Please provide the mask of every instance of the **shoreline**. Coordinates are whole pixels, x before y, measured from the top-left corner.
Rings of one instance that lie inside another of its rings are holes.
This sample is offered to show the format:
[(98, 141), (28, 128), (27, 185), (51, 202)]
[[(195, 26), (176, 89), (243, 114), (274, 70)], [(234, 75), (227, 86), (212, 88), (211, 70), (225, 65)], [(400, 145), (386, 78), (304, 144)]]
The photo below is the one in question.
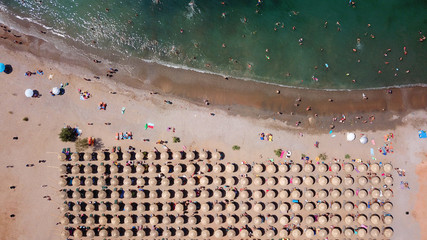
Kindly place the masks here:
[[(83, 137), (94, 136), (101, 139), (105, 148), (131, 145), (138, 149), (149, 150), (161, 146), (154, 143), (160, 139), (170, 140), (172, 136), (179, 136), (182, 142), (168, 144), (172, 151), (180, 151), (185, 147), (190, 150), (206, 149), (223, 151), (227, 159), (234, 162), (243, 161), (265, 163), (271, 158), (282, 161), (274, 155), (274, 150), (280, 148), (292, 150), (294, 160), (298, 160), (301, 154), (308, 154), (311, 158), (326, 152), (330, 158), (342, 158), (347, 154), (370, 162), (369, 148), (377, 148), (381, 143), (384, 135), (396, 130), (395, 155), (383, 156), (376, 151), (375, 155), (379, 161), (392, 162), (395, 167), (405, 168), (410, 178), (402, 178), (393, 173), (395, 194), (392, 200), (406, 204), (395, 204), (393, 208), (395, 239), (410, 235), (415, 239), (420, 236), (419, 227), (411, 215), (409, 220), (401, 217), (405, 211), (415, 212), (412, 195), (418, 190), (415, 172), (419, 152), (425, 151), (425, 145), (415, 143), (417, 127), (425, 128), (425, 111), (416, 116), (416, 111), (408, 107), (425, 110), (424, 105), (417, 105), (417, 101), (423, 101), (424, 89), (395, 90), (391, 96), (382, 91), (363, 91), (370, 99), (363, 100), (360, 91), (349, 93), (333, 94), (335, 102), (330, 106), (323, 91), (299, 91), (283, 90), (280, 95), (275, 93), (276, 87), (270, 88), (260, 84), (246, 83), (233, 79), (227, 80), (212, 76), (162, 67), (154, 64), (144, 66), (143, 81), (133, 79), (128, 82), (116, 82), (114, 78), (127, 79), (125, 71), (121, 69), (113, 79), (104, 79), (88, 82), (81, 79), (93, 73), (83, 66), (93, 66), (98, 73), (104, 72), (109, 68), (102, 64), (93, 64), (90, 59), (81, 60), (78, 67), (70, 60), (62, 63), (60, 52), (55, 59), (26, 54), (25, 45), (4, 44), (4, 39), (0, 39), (6, 57), (10, 56), (14, 71), (9, 75), (2, 75), (6, 81), (1, 93), (5, 100), (1, 103), (4, 117), (0, 118), (3, 136), (2, 146), (6, 146), (1, 163), (4, 183), (0, 200), (6, 207), (0, 212), (2, 217), (1, 231), (10, 239), (28, 239), (32, 237), (57, 240), (63, 225), (55, 225), (61, 215), (57, 209), (62, 201), (58, 195), (59, 163), (55, 153), (66, 147), (74, 149), (74, 144), (59, 142), (57, 133), (65, 125), (76, 125), (83, 130)], [(357, 128), (356, 136), (368, 135), (370, 141), (376, 139), (377, 145), (346, 141), (344, 131), (351, 131)], [(344, 124), (336, 123), (335, 138), (328, 134), (331, 117), (340, 116), (341, 111), (352, 112)], [(48, 90), (65, 82), (70, 82), (63, 96), (49, 97)], [(372, 124), (360, 124), (349, 117), (358, 114), (368, 116), (375, 113), (376, 119)], [(121, 131), (133, 131), (135, 140), (114, 141), (114, 134)], [(26, 88), (36, 88), (44, 95), (38, 99), (27, 99), (23, 93)], [(86, 101), (79, 100), (77, 89), (89, 90), (94, 97)], [(43, 210), (47, 216), (45, 224), (41, 227), (33, 220), (41, 214), (33, 209)], [(25, 70), (36, 70), (40, 67), (45, 69), (45, 75), (24, 77)], [(259, 141), (259, 132), (274, 133), (274, 142)], [(296, 108), (295, 115), (277, 115), (271, 110), (280, 107), (291, 111)], [(410, 181), (411, 190), (399, 190), (399, 180)], [(100, 112), (95, 105), (101, 101), (108, 102), (108, 110)], [(155, 129), (143, 130), (145, 122), (155, 122)], [(297, 97), (302, 97), (301, 107), (293, 106)], [(306, 113), (305, 104), (312, 104), (313, 110)], [(232, 145), (239, 145), (243, 148), (239, 151), (232, 151)], [(125, 116), (119, 112), (123, 105), (127, 107)], [(303, 121), (300, 127), (294, 127), (293, 123), (299, 120)], [(52, 196), (52, 202), (43, 199), (44, 194)], [(176, 133), (165, 130), (171, 126), (177, 129)], [(37, 164), (33, 169), (24, 166), (28, 163)], [(161, 91), (159, 95), (150, 95), (149, 91)], [(204, 105), (204, 98), (210, 99), (211, 105)], [(172, 105), (164, 104), (163, 99), (173, 101)], [(381, 111), (382, 103), (391, 111)], [(50, 73), (55, 75), (53, 80), (46, 80)], [(11, 191), (9, 185), (17, 185), (17, 190)], [(36, 162), (40, 159), (47, 159), (47, 164)], [(320, 141), (320, 149), (313, 145), (316, 141)], [(22, 117), (30, 117), (28, 122), (21, 121)], [(12, 213), (16, 213), (15, 220), (8, 217)], [(20, 136), (18, 141), (11, 140), (13, 136)], [(318, 118), (313, 117), (315, 109), (319, 114)], [(12, 170), (5, 167), (10, 164), (15, 166)], [(19, 51), (13, 49), (17, 46), (23, 46)], [(117, 91), (116, 95), (109, 94), (108, 91)], [(151, 142), (142, 141), (143, 138), (150, 138)], [(261, 90), (263, 96), (255, 96)], [(215, 112), (216, 116), (210, 116), (209, 112)], [(103, 125), (110, 120), (111, 126)], [(346, 101), (354, 102), (346, 106)], [(303, 131), (304, 137), (297, 134)], [(48, 184), (49, 188), (39, 187)], [(176, 84), (182, 80), (184, 84)], [(87, 125), (91, 121), (95, 125)]]
[[(83, 59), (80, 54), (68, 55), (55, 48), (49, 43), (31, 36), (26, 36), (12, 30), (8, 35), (8, 39), (1, 39), (0, 43), (7, 48), (24, 52), (28, 51), (45, 61), (55, 63), (56, 67), (61, 68), (69, 74), (75, 74), (97, 81), (115, 85), (122, 84), (132, 88), (158, 92), (168, 97), (176, 97), (202, 106), (205, 99), (210, 102), (209, 108), (214, 112), (216, 108), (226, 111), (232, 115), (243, 115), (257, 118), (272, 119), (284, 122), (291, 128), (297, 130), (296, 125), (311, 129), (325, 131), (333, 128), (339, 131), (345, 126), (346, 130), (357, 129), (366, 130), (376, 128), (385, 129), (394, 127), (400, 123), (400, 118), (396, 119), (396, 115), (406, 114), (414, 110), (426, 109), (427, 105), (427, 98), (424, 93), (427, 92), (427, 87), (418, 87), (385, 88), (393, 90), (393, 94), (387, 94), (385, 89), (365, 90), (338, 90), (304, 89), (289, 87), (282, 87), (262, 82), (230, 78), (226, 79), (219, 75), (197, 72), (190, 70), (169, 67), (155, 63), (145, 62), (139, 66), (137, 70), (120, 69), (116, 77), (109, 79), (101, 76), (107, 70), (110, 63), (93, 63), (91, 59)], [(345, 114), (347, 124), (342, 124), (332, 120), (334, 118), (341, 119)], [(12, 34), (22, 35), (18, 40), (25, 42), (21, 45), (13, 43), (16, 38)], [(362, 93), (366, 94), (368, 100), (362, 100)], [(100, 80), (94, 80), (93, 75), (100, 76)], [(371, 116), (375, 116), (375, 121), (369, 121)], [(275, 94), (278, 89), (281, 94)], [(333, 98), (333, 103), (327, 100)], [(126, 61), (131, 64), (132, 59)], [(126, 66), (124, 61), (121, 66)], [(300, 102), (295, 101), (300, 98)], [(310, 107), (310, 111), (305, 110)]]

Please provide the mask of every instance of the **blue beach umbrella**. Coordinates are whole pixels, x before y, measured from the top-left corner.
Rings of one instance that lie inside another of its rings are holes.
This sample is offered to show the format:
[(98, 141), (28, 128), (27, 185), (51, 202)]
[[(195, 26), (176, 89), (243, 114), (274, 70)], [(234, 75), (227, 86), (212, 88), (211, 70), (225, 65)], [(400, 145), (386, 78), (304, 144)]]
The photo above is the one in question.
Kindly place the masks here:
[(1, 63), (0, 64), (0, 72), (4, 72), (5, 68), (5, 64)]

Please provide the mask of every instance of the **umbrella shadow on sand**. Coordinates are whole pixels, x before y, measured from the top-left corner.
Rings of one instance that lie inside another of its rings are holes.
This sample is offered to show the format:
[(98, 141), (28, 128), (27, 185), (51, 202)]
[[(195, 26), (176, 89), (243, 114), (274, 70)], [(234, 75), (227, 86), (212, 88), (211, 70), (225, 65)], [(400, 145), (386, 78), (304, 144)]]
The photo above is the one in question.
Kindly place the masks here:
[(5, 68), (4, 73), (9, 74), (13, 72), (13, 68), (10, 64), (6, 64), (8, 65), (5, 65)]

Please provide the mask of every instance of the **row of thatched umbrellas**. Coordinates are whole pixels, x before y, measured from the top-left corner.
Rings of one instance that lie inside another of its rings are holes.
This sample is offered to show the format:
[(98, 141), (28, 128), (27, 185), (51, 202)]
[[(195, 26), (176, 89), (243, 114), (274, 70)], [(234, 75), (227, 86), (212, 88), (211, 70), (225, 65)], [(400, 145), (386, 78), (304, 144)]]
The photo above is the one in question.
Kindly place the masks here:
[(223, 157), (223, 153), (218, 151), (212, 152), (202, 150), (198, 152), (196, 151), (192, 151), (184, 152), (186, 151), (164, 152), (153, 152), (155, 151), (147, 152), (113, 152), (79, 153), (77, 152), (69, 154), (61, 153), (58, 154), (58, 160), (63, 161), (71, 160), (72, 161), (77, 161), (108, 160), (116, 161), (117, 160), (135, 160), (139, 161), (146, 160), (197, 160), (195, 159), (206, 160), (210, 159), (215, 160), (221, 160)]
[[(296, 176), (290, 177), (284, 176), (278, 177), (270, 177), (267, 179), (261, 176), (253, 177), (238, 177), (234, 176), (224, 177), (216, 177), (214, 178), (209, 176), (181, 177), (150, 177), (152, 178), (140, 176), (139, 178), (133, 177), (116, 176), (104, 178), (78, 176), (72, 177), (61, 177), (58, 183), (61, 187), (70, 186), (78, 187), (81, 186), (85, 186), (89, 187), (94, 185), (99, 186), (140, 186), (140, 187), (147, 186), (155, 187), (160, 185), (165, 187), (170, 186), (181, 186), (185, 185), (192, 186), (202, 186), (207, 187), (211, 185), (216, 186), (239, 186), (246, 187), (251, 185), (256, 186), (268, 186), (270, 187), (279, 186), (283, 187), (291, 185), (296, 187), (301, 185), (312, 186), (317, 184), (324, 187), (329, 184), (336, 187), (341, 186), (342, 182), (347, 187), (352, 187), (355, 182), (354, 178), (350, 176), (343, 178), (336, 176), (331, 177), (325, 176), (321, 176), (317, 178), (312, 176)], [(382, 186), (382, 183), (389, 186), (393, 185), (393, 178), (388, 176), (384, 178), (381, 178), (377, 176), (371, 178), (370, 181), (365, 175), (357, 178), (358, 185), (363, 187), (370, 182), (372, 186)], [(347, 194), (351, 194), (351, 190), (348, 190)], [(379, 189), (372, 192), (379, 193)]]
[[(389, 163), (384, 164), (382, 167), (377, 163), (370, 164), (360, 163), (356, 165), (352, 163), (348, 163), (342, 164), (334, 163), (329, 166), (325, 163), (320, 163), (316, 166), (313, 164), (305, 164), (303, 165), (298, 163), (277, 165), (272, 163), (267, 165), (261, 163), (252, 165), (246, 164), (240, 164), (240, 165), (232, 163), (224, 164), (220, 163), (215, 165), (205, 164), (201, 166), (197, 164), (190, 164), (186, 167), (181, 164), (171, 165), (162, 165), (158, 164), (154, 165), (149, 165), (125, 166), (123, 168), (123, 172), (128, 174), (136, 172), (137, 173), (144, 173), (146, 170), (150, 173), (162, 172), (164, 174), (176, 172), (182, 172), (185, 167), (191, 169), (185, 171), (195, 171), (199, 168), (201, 172), (207, 173), (212, 172), (216, 173), (225, 172), (230, 173), (239, 172), (243, 174), (252, 171), (257, 174), (265, 172), (270, 173), (274, 173), (278, 172), (285, 173), (290, 171), (296, 173), (303, 171), (309, 173), (314, 172), (317, 168), (318, 172), (325, 172), (330, 171), (336, 173), (340, 172), (343, 167), (345, 172), (350, 173), (356, 170), (359, 174), (369, 170), (374, 173), (380, 173), (381, 169), (386, 173), (391, 173), (394, 167)], [(83, 173), (93, 173), (90, 165), (84, 167)], [(81, 173), (81, 169), (76, 168), (73, 173), (76, 174)], [(120, 169), (115, 170), (114, 165), (112, 165), (113, 169), (117, 173)], [(97, 166), (102, 169), (103, 165)], [(101, 173), (104, 171), (97, 171)]]
[(145, 224), (156, 225), (161, 224), (165, 225), (176, 224), (180, 226), (183, 224), (188, 224), (193, 225), (198, 224), (205, 225), (214, 224), (218, 225), (225, 224), (234, 226), (236, 224), (243, 226), (249, 224), (253, 224), (257, 226), (265, 224), (272, 225), (278, 223), (282, 226), (290, 224), (298, 225), (304, 223), (310, 226), (315, 223), (319, 225), (323, 225), (332, 224), (336, 225), (342, 223), (348, 226), (356, 224), (359, 225), (371, 224), (376, 226), (382, 224), (391, 225), (393, 221), (393, 217), (388, 214), (382, 216), (375, 214), (368, 216), (364, 214), (360, 214), (356, 216), (350, 214), (343, 217), (340, 215), (334, 215), (330, 216), (326, 215), (309, 215), (305, 217), (298, 215), (291, 216), (287, 215), (276, 216), (270, 214), (266, 216), (260, 215), (253, 217), (249, 215), (240, 215), (242, 216), (232, 215), (227, 217), (221, 214), (215, 217), (212, 215), (194, 215), (188, 216), (184, 215), (180, 215), (176, 217), (172, 215), (139, 215), (118, 216), (106, 215), (96, 215), (84, 216), (84, 224), (82, 218), (78, 215), (74, 216), (67, 213), (60, 220), (61, 224), (65, 225), (69, 224), (80, 225), (84, 225), (91, 228), (95, 225), (111, 225), (116, 227), (122, 224), (136, 224), (141, 225)]
[[(274, 228), (256, 228), (254, 229), (244, 228), (240, 230), (236, 228), (220, 228), (215, 230), (211, 228), (203, 228), (205, 229), (195, 228), (188, 229), (186, 228), (180, 228), (176, 229), (172, 228), (141, 229), (139, 230), (133, 229), (122, 230), (115, 229), (87, 230), (74, 229), (73, 233), (73, 237), (80, 238), (84, 236), (91, 237), (97, 236), (104, 237), (118, 237), (123, 236), (130, 238), (134, 236), (143, 237), (149, 236), (153, 238), (161, 236), (166, 238), (173, 236), (180, 238), (187, 236), (191, 238), (198, 238), (196, 237), (208, 238), (213, 236), (218, 239), (226, 237), (230, 238), (237, 237), (247, 238), (251, 236), (255, 238), (260, 238), (264, 236), (270, 238), (278, 236), (282, 238), (290, 236), (297, 238), (303, 235), (308, 238), (313, 238), (314, 236), (325, 237), (331, 236), (334, 237), (339, 237), (343, 235), (349, 238), (353, 237), (357, 233), (358, 237), (368, 237), (368, 229), (362, 227), (355, 229), (349, 227), (345, 228), (334, 227), (332, 228), (322, 228), (318, 229), (314, 228), (309, 228), (303, 229), (299, 228), (289, 229), (282, 229), (278, 230)], [(375, 227), (369, 230), (369, 235), (375, 238), (380, 237), (382, 233), (384, 237), (391, 238), (394, 232), (392, 228), (388, 227), (383, 229), (382, 231), (379, 228)], [(70, 230), (64, 230), (61, 236), (66, 237), (70, 236)]]
[[(108, 210), (108, 205), (104, 203), (98, 205), (82, 202), (79, 204), (74, 204), (71, 211), (78, 212), (82, 211), (81, 205), (84, 206), (84, 210), (87, 212), (92, 212), (96, 209), (100, 212), (110, 211), (115, 213), (121, 209), (127, 212), (137, 211), (140, 212), (149, 212), (154, 213), (162, 211), (166, 212), (175, 212), (179, 214), (186, 212), (193, 213), (197, 211), (204, 212), (206, 213), (212, 211), (219, 213), (219, 212), (226, 211), (231, 213), (238, 210), (244, 212), (252, 210), (259, 213), (265, 211), (272, 211), (279, 210), (283, 213), (287, 213), (291, 211), (294, 213), (304, 210), (311, 211), (315, 210), (321, 212), (325, 212), (329, 210), (336, 211), (343, 209), (348, 212), (353, 211), (356, 207), (358, 212), (363, 212), (369, 209), (374, 212), (376, 212), (382, 208), (388, 212), (393, 208), (393, 204), (391, 202), (387, 202), (380, 204), (377, 202), (370, 203), (362, 202), (355, 203), (351, 201), (333, 201), (329, 203), (325, 201), (319, 202), (307, 202), (304, 204), (295, 200), (291, 203), (285, 202), (266, 202), (268, 203), (259, 202), (254, 204), (247, 202), (238, 203), (234, 202), (225, 203), (221, 202), (214, 203), (210, 202), (198, 203), (193, 202), (189, 203), (180, 202), (176, 203), (156, 203), (150, 204), (146, 203), (118, 205), (120, 204), (112, 204)], [(62, 210), (66, 212), (70, 208), (64, 208), (63, 206)]]
[(175, 199), (179, 200), (187, 198), (191, 199), (200, 198), (212, 198), (219, 200), (224, 199), (233, 200), (238, 198), (245, 199), (253, 198), (256, 199), (272, 199), (279, 198), (284, 200), (289, 198), (296, 199), (312, 199), (317, 195), (320, 200), (325, 199), (330, 196), (332, 200), (342, 197), (349, 200), (356, 196), (360, 199), (368, 198), (370, 196), (375, 199), (379, 198), (382, 194), (384, 198), (389, 199), (393, 196), (392, 190), (388, 189), (382, 191), (375, 188), (369, 192), (365, 189), (356, 189), (346, 188), (343, 193), (340, 189), (332, 189), (331, 191), (324, 189), (316, 191), (312, 189), (308, 189), (304, 193), (299, 189), (288, 190), (284, 189), (278, 191), (274, 189), (264, 190), (261, 189), (252, 191), (247, 189), (242, 190), (232, 189), (228, 190), (220, 189), (188, 190), (151, 190), (125, 190), (121, 189), (105, 190), (88, 190), (76, 189), (76, 191), (63, 189), (60, 194), (61, 199), (71, 199), (78, 200), (83, 198), (88, 200), (95, 199), (99, 199), (103, 200), (108, 198), (117, 199), (121, 198), (126, 199), (142, 199), (147, 198), (154, 199), (158, 198), (169, 199)]

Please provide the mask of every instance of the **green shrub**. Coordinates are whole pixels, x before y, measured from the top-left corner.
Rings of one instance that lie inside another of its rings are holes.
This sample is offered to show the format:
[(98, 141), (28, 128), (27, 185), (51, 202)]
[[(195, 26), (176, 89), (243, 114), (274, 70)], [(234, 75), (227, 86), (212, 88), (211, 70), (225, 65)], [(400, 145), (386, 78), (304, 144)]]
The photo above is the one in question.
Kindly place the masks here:
[(240, 150), (240, 146), (236, 145), (235, 145), (231, 147), (233, 148), (231, 149), (236, 150)]
[(61, 133), (60, 131), (59, 138), (64, 142), (72, 142), (76, 141), (77, 137), (77, 133), (76, 130), (70, 127), (65, 127), (67, 128), (62, 128)]
[(345, 159), (350, 159), (352, 157), (348, 154), (346, 154), (345, 157)]
[(173, 142), (175, 143), (179, 143), (180, 142), (180, 138), (178, 137), (173, 137)]
[(281, 149), (277, 149), (275, 150), (274, 151), (275, 155), (278, 157), (280, 157), (283, 150)]
[(325, 160), (327, 159), (327, 155), (325, 153), (321, 153), (319, 156), (320, 160), (324, 161)]

